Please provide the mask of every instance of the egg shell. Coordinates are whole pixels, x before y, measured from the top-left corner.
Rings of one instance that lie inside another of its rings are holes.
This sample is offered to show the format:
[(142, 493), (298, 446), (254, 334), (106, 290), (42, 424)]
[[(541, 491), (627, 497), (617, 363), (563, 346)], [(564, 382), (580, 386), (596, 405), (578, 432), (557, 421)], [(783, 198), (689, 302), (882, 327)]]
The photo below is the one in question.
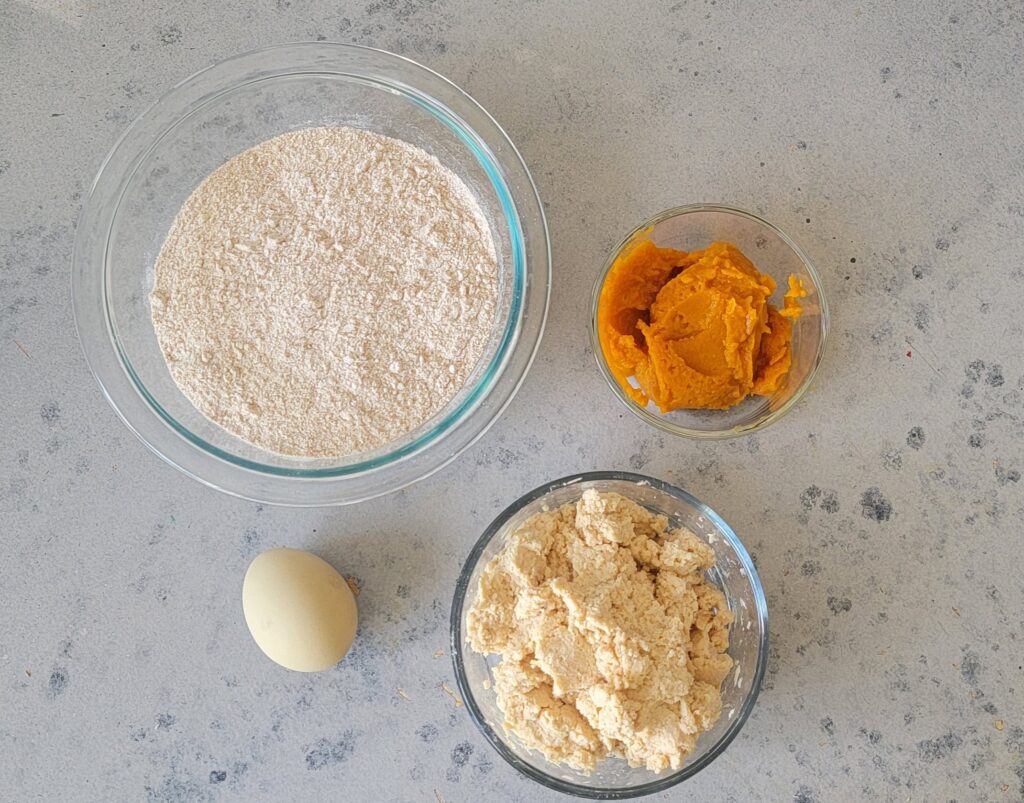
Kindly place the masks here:
[(303, 672), (321, 671), (335, 665), (347, 653), (356, 633), (358, 617), (354, 595), (344, 578), (328, 563), (311, 553), (296, 549), (282, 548), (264, 551), (252, 561), (245, 575), (242, 592), (242, 604), (245, 621), (257, 645), (271, 660), (288, 669)]

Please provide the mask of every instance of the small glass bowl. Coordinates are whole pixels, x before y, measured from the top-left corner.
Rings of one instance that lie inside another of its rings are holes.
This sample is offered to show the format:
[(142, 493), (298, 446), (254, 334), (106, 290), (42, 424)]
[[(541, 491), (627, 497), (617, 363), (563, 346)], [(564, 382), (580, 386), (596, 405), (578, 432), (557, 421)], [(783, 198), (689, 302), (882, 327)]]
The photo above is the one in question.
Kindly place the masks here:
[[(438, 470), (481, 436), (511, 400), (533, 360), (545, 323), (550, 283), (550, 253), (543, 209), (529, 172), (507, 135), (484, 109), (448, 80), (408, 59), (371, 48), (329, 43), (304, 43), (272, 47), (229, 58), (180, 82), (131, 124), (106, 159), (84, 204), (75, 239), (72, 290), (76, 323), (87, 360), (111, 405), (136, 435), (164, 460), (212, 487), (256, 501), (305, 506), (355, 503), (397, 489)], [(355, 126), (404, 140), (429, 152), (461, 177), (476, 197), (490, 225), (499, 264), (498, 310), (484, 353), (464, 387), (437, 416), (380, 449), (337, 459), (306, 459), (272, 453), (244, 441), (206, 419), (180, 391), (170, 375), (153, 328), (148, 300), (156, 255), (181, 204), (210, 172), (238, 153), (276, 135), (308, 126)]]
[[(451, 648), (458, 687), (467, 708), (483, 735), (504, 759), (524, 775), (549, 788), (568, 794), (598, 799), (624, 799), (662, 791), (696, 774), (722, 753), (744, 725), (752, 709), (761, 686), (768, 655), (767, 606), (763, 588), (751, 558), (733, 530), (716, 512), (686, 492), (660, 480), (636, 474), (617, 472), (594, 472), (574, 475), (548, 483), (519, 498), (496, 518), (473, 547), (457, 582), (451, 614)], [(730, 631), (729, 654), (736, 663), (722, 684), (722, 715), (712, 729), (701, 735), (686, 764), (677, 771), (658, 774), (643, 768), (631, 768), (622, 758), (605, 759), (590, 775), (547, 761), (540, 753), (529, 750), (505, 730), (493, 687), (492, 669), (500, 663), (500, 656), (476, 654), (466, 643), (467, 614), (476, 596), (482, 571), (504, 546), (508, 537), (532, 514), (578, 500), (589, 488), (622, 494), (656, 513), (667, 515), (671, 527), (686, 527), (714, 548), (717, 562), (706, 577), (723, 592), (735, 619)]]
[[(790, 410), (807, 390), (822, 358), (829, 327), (828, 307), (820, 278), (810, 260), (797, 243), (775, 226), (749, 212), (723, 206), (697, 204), (668, 209), (636, 227), (613, 250), (600, 274), (593, 291), (590, 325), (592, 347), (600, 369), (613, 392), (631, 411), (647, 423), (672, 434), (701, 439), (724, 439), (750, 433), (768, 426)], [(624, 251), (645, 240), (653, 241), (656, 246), (688, 251), (703, 249), (715, 241), (732, 242), (752, 261), (759, 271), (772, 277), (778, 286), (773, 302), (780, 307), (791, 273), (799, 278), (809, 294), (799, 301), (803, 314), (793, 321), (792, 348), (792, 365), (783, 386), (771, 397), (751, 396), (731, 408), (723, 410), (682, 409), (664, 414), (652, 400), (644, 408), (627, 395), (613, 375), (604, 356), (598, 334), (598, 305), (605, 279), (616, 260)]]

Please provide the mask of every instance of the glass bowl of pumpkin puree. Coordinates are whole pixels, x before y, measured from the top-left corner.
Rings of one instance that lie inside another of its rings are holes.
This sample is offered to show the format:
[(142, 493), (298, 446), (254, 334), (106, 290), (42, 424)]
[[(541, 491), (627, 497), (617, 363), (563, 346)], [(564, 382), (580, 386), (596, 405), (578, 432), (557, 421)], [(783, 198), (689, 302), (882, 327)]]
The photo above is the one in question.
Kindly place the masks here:
[(615, 394), (634, 414), (655, 427), (680, 436), (708, 439), (733, 437), (757, 431), (777, 420), (797, 403), (810, 385), (823, 354), (829, 326), (828, 307), (819, 275), (801, 247), (779, 228), (749, 212), (730, 207), (700, 204), (670, 208), (636, 227), (612, 251), (594, 286), (591, 320), (592, 345), (600, 369)]

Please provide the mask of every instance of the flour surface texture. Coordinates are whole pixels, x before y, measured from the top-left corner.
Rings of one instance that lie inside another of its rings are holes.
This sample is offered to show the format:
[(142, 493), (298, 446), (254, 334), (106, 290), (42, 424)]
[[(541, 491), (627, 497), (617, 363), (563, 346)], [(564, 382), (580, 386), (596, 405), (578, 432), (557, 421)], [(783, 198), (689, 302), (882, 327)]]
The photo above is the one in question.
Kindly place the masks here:
[(173, 380), (201, 413), (238, 437), (270, 451), (293, 456), (338, 457), (376, 449), (419, 427), (447, 405), (470, 378), (487, 345), (497, 308), (498, 264), (489, 226), (469, 188), (437, 159), (414, 145), (363, 130), (336, 127), (299, 130), (270, 139), (232, 158), (204, 180), (181, 208), (158, 255), (150, 300), (154, 328)]

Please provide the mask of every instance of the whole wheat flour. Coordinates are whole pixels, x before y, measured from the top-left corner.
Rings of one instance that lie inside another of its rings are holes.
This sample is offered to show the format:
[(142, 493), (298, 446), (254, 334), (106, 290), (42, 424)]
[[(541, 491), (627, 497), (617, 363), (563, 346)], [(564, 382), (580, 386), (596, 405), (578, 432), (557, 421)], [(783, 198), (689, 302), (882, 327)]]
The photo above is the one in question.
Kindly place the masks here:
[(434, 157), (411, 144), (359, 129), (335, 127), (299, 130), (270, 139), (234, 157), (207, 177), (186, 201), (172, 225), (156, 261), (154, 286), (150, 296), (153, 325), (172, 377), (189, 400), (209, 419), (249, 442), (280, 454), (315, 457), (341, 456), (375, 449), (415, 429), (443, 409), (469, 379), (487, 344), (497, 304), (498, 263), (488, 224), (466, 184)]
[(501, 663), (493, 669), (495, 696), (506, 727), (527, 747), (540, 750), (547, 758), (589, 773), (605, 756), (621, 756), (632, 766), (644, 766), (656, 772), (680, 767), (701, 733), (711, 728), (721, 714), (720, 684), (733, 666), (727, 652), (732, 615), (722, 592), (706, 580), (703, 572), (715, 564), (714, 550), (686, 529), (670, 529), (667, 519), (620, 495), (588, 489), (579, 501), (534, 514), (510, 534), (501, 552), (485, 567), (467, 621), (468, 642), (475, 652), (501, 654)]

